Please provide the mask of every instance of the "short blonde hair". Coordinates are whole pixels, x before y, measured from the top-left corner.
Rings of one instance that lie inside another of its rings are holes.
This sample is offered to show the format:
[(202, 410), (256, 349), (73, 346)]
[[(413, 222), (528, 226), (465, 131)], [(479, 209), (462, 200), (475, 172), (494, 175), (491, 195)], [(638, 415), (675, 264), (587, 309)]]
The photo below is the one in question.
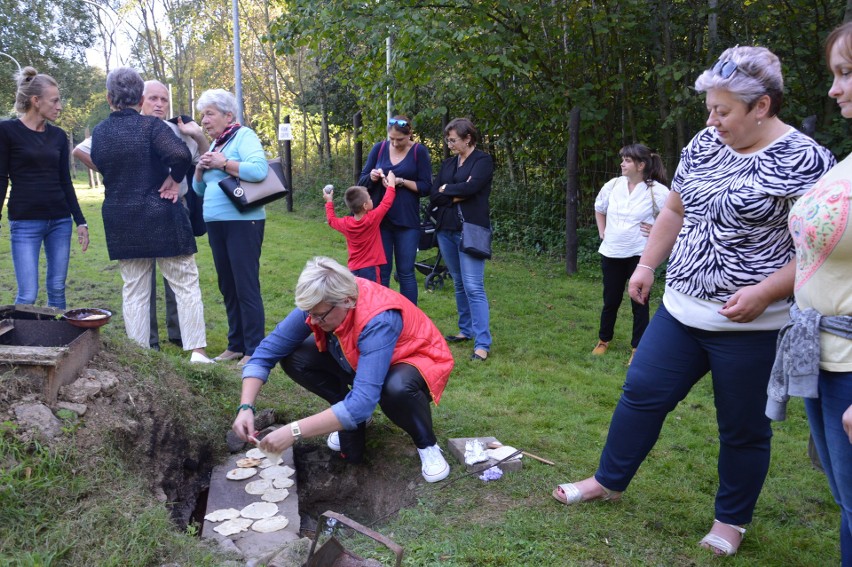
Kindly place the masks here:
[(335, 306), (343, 304), (346, 299), (356, 300), (358, 296), (358, 288), (355, 278), (350, 271), (331, 258), (319, 256), (308, 261), (297, 282), (295, 293), (295, 301), (296, 307), (304, 311), (309, 311), (322, 302)]

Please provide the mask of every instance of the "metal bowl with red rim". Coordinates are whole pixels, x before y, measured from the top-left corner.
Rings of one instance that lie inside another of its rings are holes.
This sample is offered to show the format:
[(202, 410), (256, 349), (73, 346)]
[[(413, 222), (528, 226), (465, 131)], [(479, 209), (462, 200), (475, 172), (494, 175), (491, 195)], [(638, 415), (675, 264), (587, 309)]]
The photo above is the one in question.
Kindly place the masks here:
[(81, 309), (74, 309), (66, 311), (61, 317), (71, 325), (82, 328), (95, 328), (100, 327), (108, 323), (111, 319), (112, 313), (108, 310), (96, 308), (85, 308)]

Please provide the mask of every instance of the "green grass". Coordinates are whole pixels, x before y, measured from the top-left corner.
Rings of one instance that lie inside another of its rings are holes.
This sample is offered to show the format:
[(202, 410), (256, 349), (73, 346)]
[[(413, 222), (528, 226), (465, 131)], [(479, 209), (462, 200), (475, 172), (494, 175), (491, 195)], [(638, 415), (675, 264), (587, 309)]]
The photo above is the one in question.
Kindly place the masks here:
[[(375, 527), (406, 548), (406, 566), (629, 565), (715, 565), (719, 563), (696, 544), (712, 523), (718, 443), (710, 382), (705, 378), (669, 417), (659, 441), (621, 502), (566, 508), (549, 496), (556, 484), (584, 478), (595, 470), (629, 358), (630, 305), (623, 305), (611, 350), (603, 357), (592, 357), (600, 308), (600, 277), (593, 242), (584, 242), (580, 274), (566, 277), (561, 260), (511, 250), (503, 243), (486, 269), (486, 286), (492, 306), (493, 351), (486, 364), (469, 362), (469, 346), (453, 345), (457, 363), (441, 403), (432, 413), (442, 447), (448, 438), (490, 435), (558, 463), (554, 468), (527, 460), (523, 470), (487, 484), (471, 476), (450, 484), (410, 485), (417, 503)], [(171, 528), (166, 511), (145, 489), (145, 484), (108, 445), (98, 457), (104, 468), (101, 476), (79, 478), (73, 468), (90, 457), (20, 442), (5, 431), (0, 439), (0, 565), (156, 565), (170, 560), (186, 565), (215, 565), (217, 560), (202, 543)], [(787, 422), (776, 424), (771, 471), (739, 555), (724, 562), (728, 565), (838, 565), (838, 511), (830, 497), (825, 478), (811, 467), (806, 454), (807, 426), (800, 400), (792, 401)], [(70, 307), (102, 306), (117, 314), (103, 332), (108, 348), (141, 379), (153, 382), (169, 368), (183, 378), (195, 397), (185, 410), (192, 415), (210, 414), (210, 423), (195, 424), (196, 434), (221, 437), (238, 399), (239, 382), (229, 368), (200, 371), (185, 363), (186, 355), (170, 345), (160, 354), (139, 351), (126, 342), (121, 317), (121, 281), (116, 264), (107, 260), (99, 210), (100, 190), (80, 189), (78, 193), (89, 222), (93, 245), (85, 255), (73, 245), (67, 298)], [(307, 258), (322, 253), (344, 261), (347, 253), (341, 236), (323, 224), (318, 190), (316, 202), (297, 199), (297, 213), (288, 214), (280, 202), (269, 207), (261, 270), (268, 330), (292, 308), (294, 284)], [(215, 355), (226, 347), (226, 321), (208, 245), (201, 237), (197, 259), (201, 275), (210, 353)], [(277, 369), (258, 402), (287, 416), (299, 417), (324, 408), (318, 400), (297, 388)], [(452, 289), (425, 294), (420, 274), (420, 305), (446, 334), (456, 330)], [(412, 481), (420, 477), (416, 459), (386, 454), (389, 438), (403, 435), (393, 427), (376, 427), (369, 446), (374, 459), (410, 469)], [(15, 287), (6, 228), (0, 229), (0, 304), (13, 302)], [(455, 465), (450, 480), (461, 477), (462, 467)]]

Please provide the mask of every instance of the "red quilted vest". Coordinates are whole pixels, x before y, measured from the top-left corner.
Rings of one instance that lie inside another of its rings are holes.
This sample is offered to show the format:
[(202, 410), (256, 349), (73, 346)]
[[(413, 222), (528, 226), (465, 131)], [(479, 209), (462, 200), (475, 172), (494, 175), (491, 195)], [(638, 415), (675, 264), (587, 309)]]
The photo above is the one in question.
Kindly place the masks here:
[[(355, 308), (349, 310), (343, 322), (334, 332), (351, 367), (356, 370), (359, 357), (358, 338), (366, 325), (379, 313), (393, 309), (400, 311), (402, 315), (403, 327), (392, 356), (391, 364), (406, 363), (416, 367), (427, 384), (433, 400), (437, 405), (453, 368), (454, 360), (445, 339), (431, 320), (421, 310), (402, 295), (376, 283), (360, 278), (356, 278), (359, 292)], [(326, 350), (326, 341), (325, 332), (317, 326), (311, 325), (318, 349), (322, 352)]]

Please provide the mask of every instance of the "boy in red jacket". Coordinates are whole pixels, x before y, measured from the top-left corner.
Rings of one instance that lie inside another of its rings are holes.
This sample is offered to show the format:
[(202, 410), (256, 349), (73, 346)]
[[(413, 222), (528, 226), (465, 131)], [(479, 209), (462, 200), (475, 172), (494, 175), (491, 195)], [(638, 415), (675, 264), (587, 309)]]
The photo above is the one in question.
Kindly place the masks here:
[(386, 192), (379, 206), (374, 209), (367, 188), (360, 186), (349, 187), (344, 194), (344, 201), (354, 215), (341, 218), (336, 217), (333, 202), (333, 189), (324, 192), (327, 221), (332, 228), (342, 233), (346, 239), (349, 258), (347, 266), (353, 275), (380, 283), (379, 267), (387, 262), (381, 240), (379, 225), (393, 203), (396, 193), (396, 179), (393, 172), (382, 178), (386, 188)]

